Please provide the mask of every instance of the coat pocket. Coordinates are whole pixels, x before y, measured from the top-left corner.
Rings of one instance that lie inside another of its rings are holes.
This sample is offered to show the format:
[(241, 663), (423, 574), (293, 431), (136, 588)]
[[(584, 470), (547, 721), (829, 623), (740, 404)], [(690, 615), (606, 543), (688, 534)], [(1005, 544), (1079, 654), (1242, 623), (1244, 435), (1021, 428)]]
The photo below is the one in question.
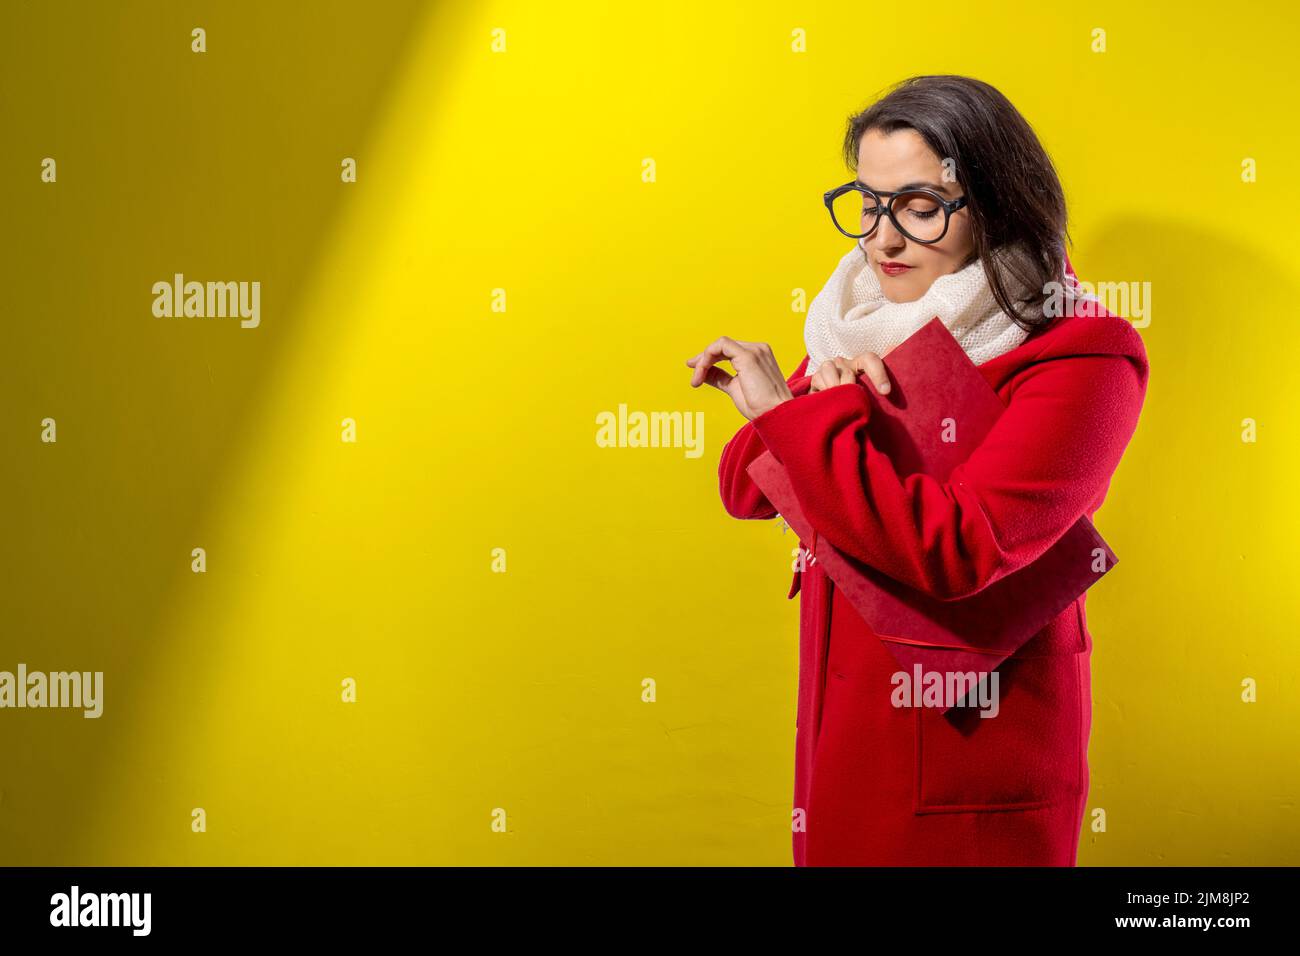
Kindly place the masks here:
[(914, 719), (915, 737), (914, 813), (972, 812), (1031, 809), (1076, 798), (1082, 785), (1082, 708), (1079, 666), (1089, 666), (1072, 654), (1007, 659), (997, 671), (997, 685), (991, 684), (988, 705), (954, 708), (945, 716), (938, 707), (915, 707)]
[(1036, 634), (1022, 645), (1011, 657), (1018, 658), (1071, 655), (1090, 649), (1084, 626), (1082, 610), (1084, 595), (1080, 595), (1077, 599), (1065, 608)]

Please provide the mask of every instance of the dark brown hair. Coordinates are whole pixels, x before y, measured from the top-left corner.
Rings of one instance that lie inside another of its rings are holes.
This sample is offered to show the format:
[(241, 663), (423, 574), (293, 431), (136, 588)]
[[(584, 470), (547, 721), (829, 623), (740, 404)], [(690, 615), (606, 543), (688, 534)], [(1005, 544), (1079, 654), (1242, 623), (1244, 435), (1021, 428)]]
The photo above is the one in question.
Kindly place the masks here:
[[(1031, 331), (1052, 321), (1043, 306), (1051, 292), (1048, 283), (1062, 283), (1068, 230), (1064, 193), (1053, 163), (1027, 121), (1003, 94), (986, 82), (959, 75), (925, 75), (903, 80), (865, 110), (850, 117), (843, 145), (845, 161), (856, 174), (860, 139), (869, 129), (888, 134), (900, 129), (914, 129), (941, 160), (952, 159), (957, 180), (967, 198), (975, 252), (966, 264), (981, 259), (997, 304), (1023, 328)], [(1001, 269), (1024, 285), (1029, 295), (1013, 303), (1014, 289), (1008, 288)], [(1027, 255), (1006, 258), (998, 269), (990, 255), (1021, 248)]]

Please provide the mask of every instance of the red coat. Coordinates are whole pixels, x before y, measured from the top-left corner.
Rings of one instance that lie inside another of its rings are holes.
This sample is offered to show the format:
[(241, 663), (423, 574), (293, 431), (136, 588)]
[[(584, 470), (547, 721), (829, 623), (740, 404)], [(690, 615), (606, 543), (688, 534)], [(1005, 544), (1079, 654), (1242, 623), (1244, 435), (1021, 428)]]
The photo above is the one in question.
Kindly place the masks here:
[[(889, 700), (898, 663), (816, 563), (815, 542), (810, 564), (796, 576), (788, 597), (801, 593), (793, 845), (795, 865), (1074, 865), (1088, 790), (1087, 747), (1091, 723), (1090, 664), (1092, 641), (1086, 626), (1085, 592), (999, 668), (999, 714), (989, 719), (959, 708), (946, 718), (934, 707), (895, 708)], [(978, 449), (943, 482), (919, 474), (900, 479), (887, 456), (873, 445), (870, 421), (875, 394), (856, 382), (809, 394), (806, 355), (788, 382), (796, 397), (747, 422), (723, 449), (719, 469), (721, 496), (728, 514), (743, 519), (771, 519), (777, 514), (744, 469), (767, 448), (784, 465), (807, 520), (821, 537), (897, 580), (941, 598), (963, 597), (1028, 564), (1085, 514), (1091, 517), (1103, 502), (1110, 479), (1136, 427), (1147, 385), (1148, 365), (1141, 337), (1125, 318), (1104, 315), (1060, 317), (1013, 350), (978, 366), (1007, 407)]]

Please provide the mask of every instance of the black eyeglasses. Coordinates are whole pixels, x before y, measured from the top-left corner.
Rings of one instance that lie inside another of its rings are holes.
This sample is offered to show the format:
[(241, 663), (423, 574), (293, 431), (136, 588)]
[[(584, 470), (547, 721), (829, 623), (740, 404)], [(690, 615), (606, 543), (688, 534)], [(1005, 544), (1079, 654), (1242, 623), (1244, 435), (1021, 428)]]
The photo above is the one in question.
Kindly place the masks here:
[[(872, 234), (879, 222), (882, 209), (901, 233), (920, 244), (933, 244), (946, 236), (951, 215), (966, 205), (967, 197), (950, 200), (931, 189), (922, 188), (893, 192), (874, 191), (853, 181), (824, 193), (824, 201), (838, 230), (849, 238), (860, 239)], [(882, 208), (881, 199), (888, 199)]]

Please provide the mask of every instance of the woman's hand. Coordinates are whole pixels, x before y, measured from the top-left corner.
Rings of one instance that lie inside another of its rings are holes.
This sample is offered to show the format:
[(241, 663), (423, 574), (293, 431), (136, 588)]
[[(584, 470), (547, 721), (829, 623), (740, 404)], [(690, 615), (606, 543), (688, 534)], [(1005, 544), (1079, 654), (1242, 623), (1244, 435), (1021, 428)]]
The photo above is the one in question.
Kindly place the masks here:
[(868, 350), (852, 359), (837, 357), (823, 362), (811, 378), (810, 393), (844, 384), (850, 384), (855, 382), (859, 372), (865, 372), (869, 380), (879, 393), (884, 394), (890, 390), (889, 377), (881, 356)]
[[(751, 420), (782, 403), (794, 397), (767, 343), (740, 341), (723, 335), (696, 356), (686, 361), (687, 366), (694, 369), (690, 384), (693, 389), (703, 384), (712, 385), (728, 395), (745, 418)], [(730, 361), (737, 374), (732, 375), (717, 367), (716, 363), (724, 358)]]

